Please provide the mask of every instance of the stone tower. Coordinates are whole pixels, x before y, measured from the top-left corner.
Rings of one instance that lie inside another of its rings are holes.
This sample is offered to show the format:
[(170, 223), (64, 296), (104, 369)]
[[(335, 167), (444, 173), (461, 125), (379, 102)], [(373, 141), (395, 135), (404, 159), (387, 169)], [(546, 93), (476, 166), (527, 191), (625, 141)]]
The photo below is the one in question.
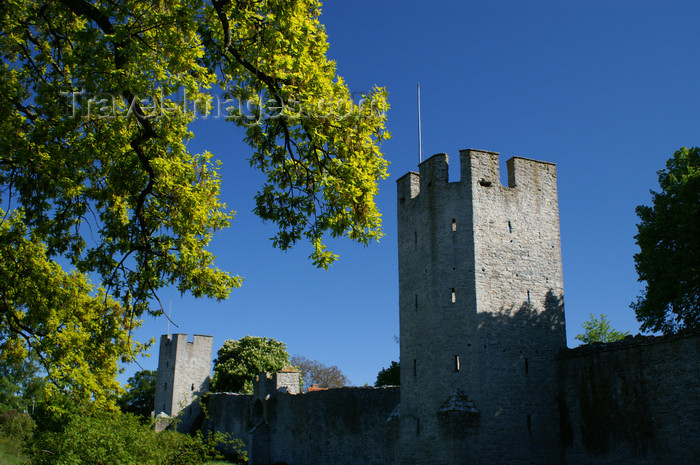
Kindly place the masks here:
[(156, 387), (155, 404), (154, 411), (156, 415), (162, 412), (172, 417), (178, 416), (179, 422), (176, 428), (182, 432), (189, 432), (195, 420), (201, 411), (201, 407), (196, 399), (209, 390), (212, 359), (212, 351), (213, 337), (204, 335), (194, 335), (192, 343), (187, 341), (187, 334), (161, 335)]
[(516, 157), (508, 160), (508, 188), (500, 183), (498, 153), (467, 149), (460, 152), (461, 181), (448, 182), (448, 155), (438, 154), (420, 164), (420, 173), (410, 172), (398, 180), (399, 281), (401, 384), (398, 461), (403, 464), (471, 464), (558, 463), (560, 456), (559, 423), (556, 398), (556, 354), (565, 344), (562, 271), (555, 164)]

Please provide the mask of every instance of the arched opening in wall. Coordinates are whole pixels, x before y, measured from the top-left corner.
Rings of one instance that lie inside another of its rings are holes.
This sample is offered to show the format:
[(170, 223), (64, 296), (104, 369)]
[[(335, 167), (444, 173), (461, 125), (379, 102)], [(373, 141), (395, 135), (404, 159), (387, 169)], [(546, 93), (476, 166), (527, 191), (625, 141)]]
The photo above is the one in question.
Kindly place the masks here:
[(259, 399), (257, 399), (254, 404), (252, 412), (252, 421), (253, 425), (256, 425), (262, 421), (264, 417), (264, 407), (262, 401)]

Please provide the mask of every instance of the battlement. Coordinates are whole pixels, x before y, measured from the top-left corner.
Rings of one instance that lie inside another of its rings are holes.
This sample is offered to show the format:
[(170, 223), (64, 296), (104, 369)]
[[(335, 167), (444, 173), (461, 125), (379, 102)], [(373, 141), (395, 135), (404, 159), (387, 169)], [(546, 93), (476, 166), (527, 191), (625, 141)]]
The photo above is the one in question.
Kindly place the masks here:
[(502, 186), (500, 180), (499, 153), (495, 152), (473, 149), (460, 150), (460, 165), (461, 173), (460, 180), (455, 183), (449, 183), (449, 156), (444, 153), (434, 155), (420, 164), (418, 173), (411, 171), (397, 180), (399, 202), (403, 203), (406, 199), (414, 199), (422, 193), (434, 188), (451, 184), (461, 184), (473, 187), (497, 187), (511, 189), (533, 189), (542, 190), (544, 185), (556, 184), (556, 168), (554, 163), (542, 161), (521, 157), (511, 157), (506, 163), (508, 174), (508, 186)]
[(161, 336), (161, 345), (168, 344), (175, 344), (175, 346), (180, 346), (185, 344), (189, 344), (195, 346), (212, 346), (213, 336), (206, 335), (202, 335), (194, 334), (192, 341), (188, 341), (188, 334), (182, 333), (176, 333), (174, 334), (167, 334)]

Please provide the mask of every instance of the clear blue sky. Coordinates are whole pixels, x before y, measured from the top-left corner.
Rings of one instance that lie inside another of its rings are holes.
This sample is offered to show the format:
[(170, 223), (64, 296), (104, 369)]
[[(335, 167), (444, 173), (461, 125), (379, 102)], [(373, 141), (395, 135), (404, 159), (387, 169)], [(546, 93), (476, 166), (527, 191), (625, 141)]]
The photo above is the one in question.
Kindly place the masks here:
[[(211, 248), (218, 257), (218, 266), (245, 277), (244, 286), (234, 291), (228, 301), (219, 303), (172, 295), (172, 331), (213, 335), (215, 352), (225, 341), (249, 335), (271, 337), (286, 342), (289, 352), (340, 367), (355, 385), (372, 384), (379, 370), (398, 358), (398, 294), (395, 181), (409, 170), (416, 170), (418, 159), (416, 84), (421, 83), (424, 156), (446, 151), (455, 161), (461, 148), (476, 148), (500, 152), (502, 162), (515, 155), (549, 161), (557, 164), (568, 345), (578, 345), (574, 338), (590, 314), (607, 314), (615, 328), (637, 334), (639, 326), (629, 305), (641, 288), (634, 269), (636, 206), (650, 202), (649, 190), (657, 187), (657, 172), (678, 147), (700, 145), (700, 1), (444, 1), (328, 1), (322, 16), (331, 45), (329, 54), (353, 91), (367, 91), (375, 85), (385, 86), (390, 94), (389, 129), (394, 137), (382, 146), (390, 164), (391, 177), (380, 184), (379, 200), (386, 235), (381, 242), (365, 248), (343, 240), (330, 244), (341, 259), (328, 271), (316, 270), (307, 258), (311, 248), (304, 243), (287, 254), (272, 248), (273, 224), (265, 224), (251, 213), (254, 194), (263, 179), (247, 165), (250, 149), (241, 143), (241, 131), (226, 122), (209, 120), (196, 123), (192, 151), (210, 150), (223, 161), (223, 199), (239, 214), (231, 229), (217, 235)], [(167, 332), (166, 319), (148, 320), (137, 336), (141, 341)], [(157, 368), (157, 344), (151, 357), (140, 362), (144, 369)], [(123, 379), (139, 368), (131, 364)], [(171, 294), (162, 292), (166, 306)]]

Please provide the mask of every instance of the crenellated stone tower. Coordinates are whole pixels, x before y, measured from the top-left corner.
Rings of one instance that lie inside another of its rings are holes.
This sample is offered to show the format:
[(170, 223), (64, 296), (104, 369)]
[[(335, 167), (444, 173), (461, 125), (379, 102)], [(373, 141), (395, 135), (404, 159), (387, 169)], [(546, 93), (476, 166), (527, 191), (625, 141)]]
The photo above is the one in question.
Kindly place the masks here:
[(420, 164), (420, 173), (411, 172), (398, 180), (398, 200), (401, 397), (397, 462), (404, 464), (483, 464), (558, 463), (560, 456), (559, 422), (556, 399), (556, 354), (565, 344), (562, 271), (555, 164), (515, 157), (508, 160), (508, 188), (500, 184), (498, 153), (467, 149), (460, 152), (461, 181), (448, 182), (448, 155), (438, 154)]
[[(213, 336), (203, 335), (194, 335), (192, 342), (188, 342), (187, 334), (161, 335), (156, 385), (155, 406), (154, 411), (156, 415), (162, 412), (172, 417), (178, 416), (178, 421), (177, 429), (182, 432), (189, 432), (195, 420), (201, 411), (201, 407), (196, 399), (209, 390), (212, 359)], [(157, 425), (157, 429), (162, 429), (166, 424)]]

